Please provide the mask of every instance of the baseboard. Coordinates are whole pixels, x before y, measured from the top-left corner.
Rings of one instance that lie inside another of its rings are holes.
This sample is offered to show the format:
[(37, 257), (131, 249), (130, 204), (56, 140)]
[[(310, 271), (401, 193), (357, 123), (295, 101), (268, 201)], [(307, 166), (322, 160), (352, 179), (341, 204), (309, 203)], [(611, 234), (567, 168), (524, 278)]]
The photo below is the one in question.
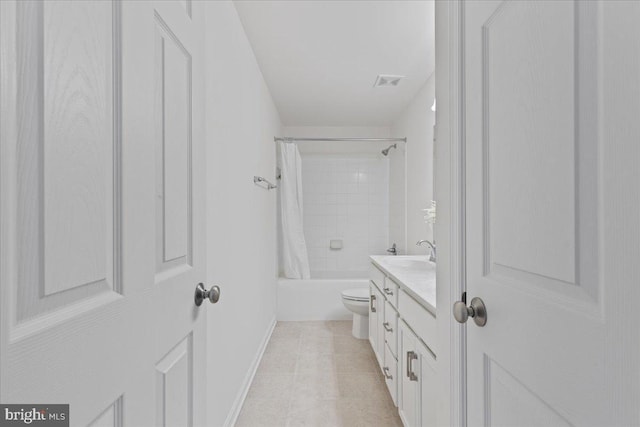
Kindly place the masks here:
[(244, 380), (241, 388), (235, 400), (224, 424), (225, 427), (233, 427), (237, 420), (253, 380), (263, 356), (276, 324), (276, 318), (275, 315), (264, 337), (253, 361)]

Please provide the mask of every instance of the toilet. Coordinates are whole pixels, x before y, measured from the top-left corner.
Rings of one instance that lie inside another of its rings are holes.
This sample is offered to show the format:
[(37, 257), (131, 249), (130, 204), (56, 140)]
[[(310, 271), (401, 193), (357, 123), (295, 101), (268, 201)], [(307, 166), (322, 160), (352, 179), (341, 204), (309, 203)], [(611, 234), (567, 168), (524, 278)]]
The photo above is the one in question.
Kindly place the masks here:
[(352, 334), (355, 338), (362, 339), (368, 339), (369, 324), (368, 323), (369, 305), (370, 297), (368, 288), (357, 288), (342, 291), (342, 302), (347, 309), (353, 313), (353, 319)]

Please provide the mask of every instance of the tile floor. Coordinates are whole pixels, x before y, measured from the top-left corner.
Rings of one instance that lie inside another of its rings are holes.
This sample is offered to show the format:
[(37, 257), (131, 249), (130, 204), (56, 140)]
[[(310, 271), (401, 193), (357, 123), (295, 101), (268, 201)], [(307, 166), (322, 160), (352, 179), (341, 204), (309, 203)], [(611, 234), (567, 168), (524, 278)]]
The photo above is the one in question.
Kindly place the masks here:
[(355, 339), (351, 334), (351, 321), (328, 321), (324, 322), (278, 322), (266, 350), (236, 424), (237, 427), (296, 427), (300, 426), (355, 427), (398, 427), (402, 426), (368, 341)]

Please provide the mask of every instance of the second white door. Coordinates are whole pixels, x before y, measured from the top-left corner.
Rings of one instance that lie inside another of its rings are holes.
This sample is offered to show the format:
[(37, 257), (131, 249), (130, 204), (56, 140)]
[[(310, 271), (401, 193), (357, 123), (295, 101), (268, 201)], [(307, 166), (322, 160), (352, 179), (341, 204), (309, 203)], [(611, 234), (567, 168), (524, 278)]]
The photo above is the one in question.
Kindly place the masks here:
[(640, 336), (637, 332), (637, 301), (640, 296), (638, 260), (640, 256), (640, 172), (640, 119), (640, 5), (634, 2), (508, 1), (464, 2), (465, 125), (466, 163), (466, 262), (467, 298), (480, 297), (486, 305), (488, 320), (484, 328), (467, 321), (468, 422), (472, 426), (588, 426), (639, 425), (637, 403), (640, 399)]

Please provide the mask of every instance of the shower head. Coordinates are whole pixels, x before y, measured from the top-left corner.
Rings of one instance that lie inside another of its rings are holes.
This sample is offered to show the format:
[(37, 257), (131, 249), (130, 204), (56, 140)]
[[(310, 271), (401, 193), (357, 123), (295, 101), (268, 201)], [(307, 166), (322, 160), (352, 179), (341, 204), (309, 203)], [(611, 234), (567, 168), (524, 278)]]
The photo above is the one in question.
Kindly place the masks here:
[(384, 149), (380, 152), (385, 156), (387, 156), (391, 148), (397, 148), (397, 144), (395, 143)]

